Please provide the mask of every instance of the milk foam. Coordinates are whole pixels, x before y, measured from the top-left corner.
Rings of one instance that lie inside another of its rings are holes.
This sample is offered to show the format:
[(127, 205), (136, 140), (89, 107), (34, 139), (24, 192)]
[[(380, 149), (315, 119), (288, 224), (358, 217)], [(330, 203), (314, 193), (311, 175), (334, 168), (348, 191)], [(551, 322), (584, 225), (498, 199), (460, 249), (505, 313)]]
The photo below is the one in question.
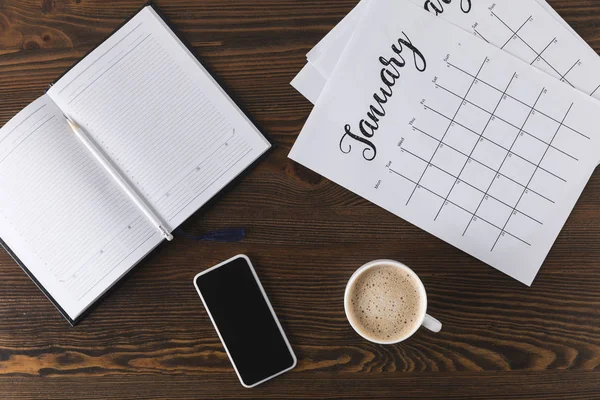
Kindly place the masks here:
[(418, 283), (411, 274), (393, 265), (387, 264), (382, 264), (366, 270), (357, 277), (349, 291), (347, 307), (350, 320), (360, 333), (372, 340), (383, 342), (399, 341), (411, 333), (415, 328), (423, 311), (424, 301), (418, 289)]

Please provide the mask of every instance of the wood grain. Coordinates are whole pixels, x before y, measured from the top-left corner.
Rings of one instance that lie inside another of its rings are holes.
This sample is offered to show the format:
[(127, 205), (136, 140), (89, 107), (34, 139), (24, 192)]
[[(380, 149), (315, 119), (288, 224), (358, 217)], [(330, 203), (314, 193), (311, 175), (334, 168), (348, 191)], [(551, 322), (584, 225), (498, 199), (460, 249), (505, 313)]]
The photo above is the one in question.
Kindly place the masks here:
[[(238, 244), (198, 243), (182, 239), (161, 247), (137, 268), (79, 327), (71, 328), (6, 253), (0, 251), (0, 391), (5, 399), (100, 399), (293, 398), (522, 399), (598, 399), (600, 394), (600, 178), (595, 173), (550, 254), (533, 288), (528, 288), (287, 159), (287, 154), (312, 107), (288, 84), (305, 61), (305, 53), (353, 7), (355, 0), (330, 1), (312, 0), (167, 0), (156, 2), (232, 96), (278, 146), (275, 151), (214, 206), (188, 220), (184, 229), (194, 233), (216, 228), (244, 226), (249, 238)], [(0, 0), (0, 125), (41, 94), (49, 84), (136, 11), (143, 1), (104, 1)], [(296, 370), (252, 391), (241, 388), (190, 281), (196, 273), (239, 252), (250, 255), (300, 361)], [(344, 318), (342, 299), (345, 283), (357, 266), (376, 258), (397, 258), (414, 268), (422, 277), (430, 297), (429, 311), (444, 322), (444, 331), (436, 335), (423, 330), (403, 345), (381, 347), (364, 342), (354, 333)], [(600, 49), (600, 4), (591, 0), (559, 0), (551, 3), (596, 50)]]

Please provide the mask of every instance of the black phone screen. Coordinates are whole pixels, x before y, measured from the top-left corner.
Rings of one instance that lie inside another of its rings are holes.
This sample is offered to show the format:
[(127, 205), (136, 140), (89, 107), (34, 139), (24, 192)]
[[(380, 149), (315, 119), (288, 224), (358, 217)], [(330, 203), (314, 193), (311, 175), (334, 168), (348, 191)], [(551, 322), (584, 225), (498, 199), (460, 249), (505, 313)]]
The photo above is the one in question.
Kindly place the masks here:
[(196, 284), (209, 311), (243, 383), (249, 387), (294, 366), (295, 358), (288, 345), (262, 292), (258, 282), (245, 258), (239, 257), (196, 278)]

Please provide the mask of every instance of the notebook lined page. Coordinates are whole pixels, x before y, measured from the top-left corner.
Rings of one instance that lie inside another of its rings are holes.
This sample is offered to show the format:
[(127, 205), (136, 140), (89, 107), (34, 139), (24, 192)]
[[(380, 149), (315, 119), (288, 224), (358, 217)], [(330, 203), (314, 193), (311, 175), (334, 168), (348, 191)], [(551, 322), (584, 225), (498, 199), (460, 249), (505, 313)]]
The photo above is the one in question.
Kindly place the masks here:
[(66, 122), (61, 112), (48, 96), (44, 96), (27, 107), (0, 130), (0, 236), (36, 278), (73, 320), (163, 239), (157, 232), (79, 142)]
[(199, 63), (151, 8), (147, 7), (53, 86), (48, 94), (86, 130), (167, 224), (172, 231), (268, 149), (270, 145), (239, 110)]

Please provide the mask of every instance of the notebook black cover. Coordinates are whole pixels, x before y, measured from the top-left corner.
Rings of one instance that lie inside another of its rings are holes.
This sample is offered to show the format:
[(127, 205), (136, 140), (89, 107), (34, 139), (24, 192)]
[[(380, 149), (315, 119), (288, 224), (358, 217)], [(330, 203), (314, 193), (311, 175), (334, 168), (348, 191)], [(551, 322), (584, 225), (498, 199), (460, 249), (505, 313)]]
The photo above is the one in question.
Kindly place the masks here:
[[(99, 298), (93, 303), (76, 319), (72, 319), (66, 312), (37, 279), (27, 267), (1, 237), (0, 239), (0, 245), (16, 262), (43, 293), (52, 303), (62, 315), (73, 327), (80, 323), (102, 300), (116, 289), (119, 283), (124, 281), (137, 265), (125, 274), (120, 280), (116, 282)], [(150, 1), (146, 3), (141, 7), (129, 18), (121, 24), (109, 35), (96, 46), (86, 53), (82, 58), (83, 59), (87, 56), (125, 25), (136, 15), (146, 7), (151, 6), (154, 10), (192, 54), (194, 54), (193, 48), (173, 27), (169, 20), (159, 8)], [(195, 215), (202, 210), (204, 210), (227, 192), (242, 178), (270, 153), (275, 147), (272, 141), (261, 131), (262, 136), (271, 144), (271, 147), (234, 179), (230, 182), (198, 210), (196, 211)], [(207, 71), (224, 90), (228, 92), (222, 84), (206, 66), (202, 64)], [(228, 94), (231, 99), (250, 120), (256, 126), (257, 126), (253, 119), (246, 113), (241, 108), (237, 102)], [(81, 61), (78, 61), (61, 75), (55, 82), (59, 80)]]

